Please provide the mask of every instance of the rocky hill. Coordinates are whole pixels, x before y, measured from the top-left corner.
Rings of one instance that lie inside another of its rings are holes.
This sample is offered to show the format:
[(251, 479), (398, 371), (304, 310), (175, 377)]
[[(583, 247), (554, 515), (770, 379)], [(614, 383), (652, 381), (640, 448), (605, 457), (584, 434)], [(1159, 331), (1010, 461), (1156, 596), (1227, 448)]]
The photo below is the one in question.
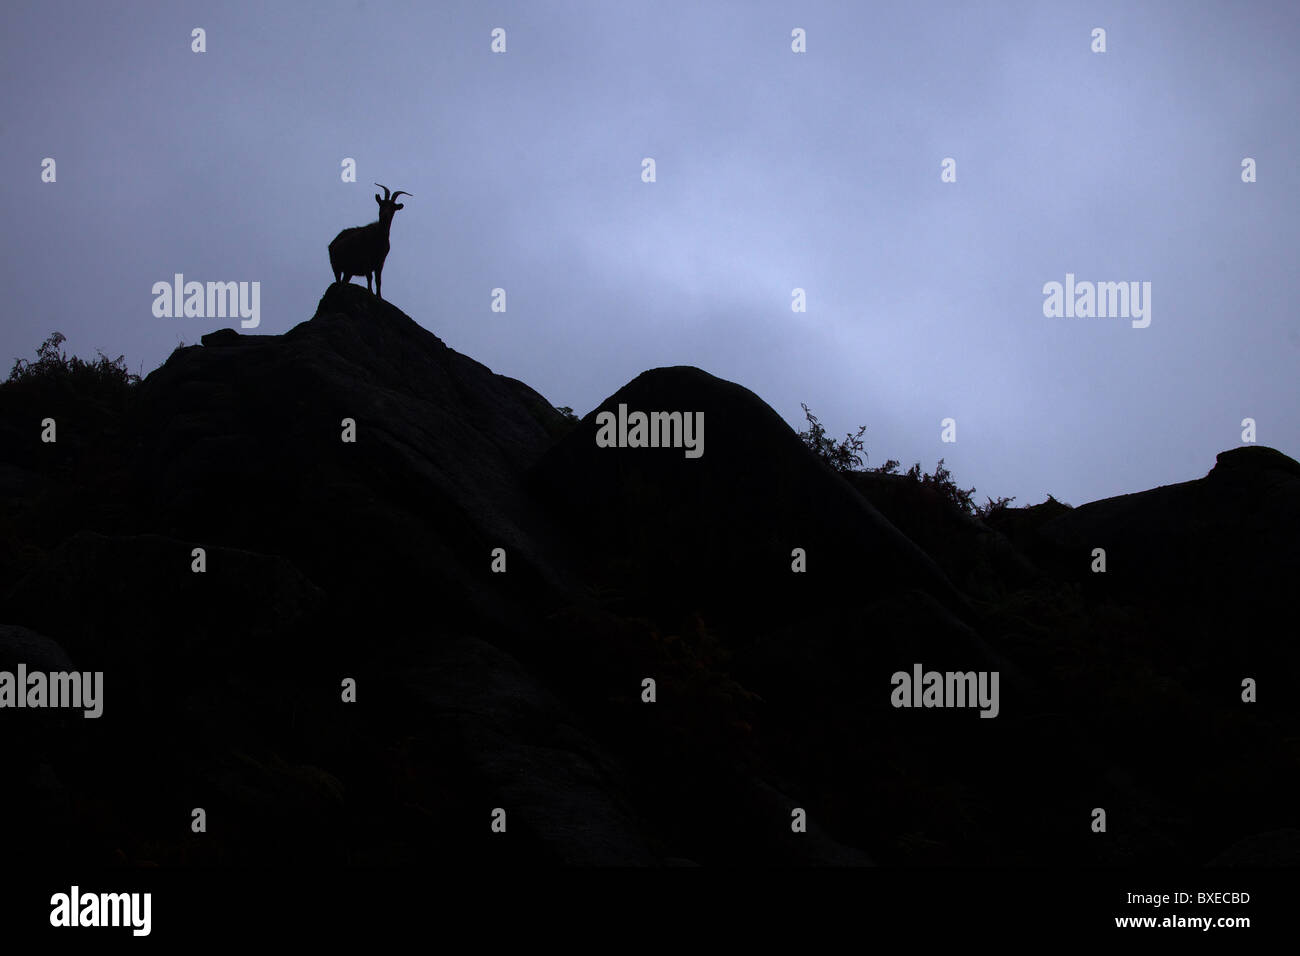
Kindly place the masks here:
[[(754, 393), (689, 366), (648, 370), (575, 422), (530, 388), (458, 353), (396, 308), (356, 286), (330, 286), (312, 319), (279, 336), (214, 332), (111, 400), (57, 381), (0, 387), (0, 667), (104, 672), (104, 713), (0, 708), (7, 785), (0, 800), (18, 855), (83, 863), (702, 863), (1294, 863), (1298, 817), (1296, 653), (1288, 609), (1300, 538), (1300, 464), (1269, 448), (1228, 450), (1206, 478), (1073, 508), (1055, 502), (973, 518), (903, 476), (834, 472)], [(891, 674), (924, 670), (999, 672), (997, 718), (968, 709), (893, 707)], [(607, 411), (703, 413), (702, 455), (676, 447), (603, 447)], [(1091, 832), (1092, 808), (1107, 809), (1107, 833)], [(491, 810), (506, 809), (507, 833), (491, 832)], [(206, 810), (208, 832), (191, 832), (192, 809)], [(40, 441), (45, 417), (57, 420), (57, 442)], [(1258, 702), (1241, 701), (1246, 677), (1258, 680)], [(807, 833), (791, 832), (793, 809), (807, 812)], [(1107, 573), (1090, 571), (1096, 547), (1106, 549)], [(356, 702), (342, 701), (343, 680), (356, 681)]]

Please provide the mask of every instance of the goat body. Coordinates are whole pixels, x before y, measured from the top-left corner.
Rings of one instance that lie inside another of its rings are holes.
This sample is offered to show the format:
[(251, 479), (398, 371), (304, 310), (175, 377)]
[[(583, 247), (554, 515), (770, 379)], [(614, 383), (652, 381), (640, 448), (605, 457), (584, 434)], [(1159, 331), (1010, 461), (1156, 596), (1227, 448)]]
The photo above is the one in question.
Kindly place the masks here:
[(367, 225), (344, 229), (328, 246), (331, 268), (336, 281), (347, 282), (354, 276), (365, 275), (369, 289), (373, 273), (382, 274), (383, 265), (390, 248), (387, 224), (374, 222)]

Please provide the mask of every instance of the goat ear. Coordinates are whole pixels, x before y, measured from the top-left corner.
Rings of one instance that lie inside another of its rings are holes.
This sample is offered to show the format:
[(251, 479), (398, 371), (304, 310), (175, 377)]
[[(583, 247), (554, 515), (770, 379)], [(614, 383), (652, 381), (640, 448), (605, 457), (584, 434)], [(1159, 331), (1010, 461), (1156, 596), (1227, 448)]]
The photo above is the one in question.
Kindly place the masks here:
[(374, 197), (377, 202), (382, 203), (382, 201), (379, 195), (380, 194), (374, 194)]
[(398, 203), (393, 207), (397, 210), (400, 210), (404, 208), (404, 204)]

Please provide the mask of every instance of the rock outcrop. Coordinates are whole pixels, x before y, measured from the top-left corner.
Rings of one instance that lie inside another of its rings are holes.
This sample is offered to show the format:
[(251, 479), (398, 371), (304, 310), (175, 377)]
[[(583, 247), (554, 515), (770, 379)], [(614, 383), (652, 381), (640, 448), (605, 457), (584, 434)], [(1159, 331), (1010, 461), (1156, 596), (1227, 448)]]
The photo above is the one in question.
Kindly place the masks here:
[[(1072, 508), (1053, 501), (975, 519), (907, 477), (833, 471), (753, 392), (688, 365), (648, 370), (575, 422), (530, 388), (458, 353), (393, 306), (354, 286), (330, 286), (312, 319), (279, 336), (212, 331), (127, 391), (104, 397), (70, 383), (0, 387), (0, 667), (104, 672), (104, 715), (0, 710), (6, 778), (0, 813), (25, 823), (7, 845), (16, 857), (75, 864), (415, 863), (740, 864), (1232, 862), (1260, 858), (1259, 832), (1296, 832), (1297, 651), (1286, 625), (1300, 543), (1300, 464), (1269, 448), (1232, 449), (1205, 478)], [(996, 720), (968, 709), (893, 707), (893, 674), (913, 669), (999, 672), (1001, 693)], [(626, 410), (703, 414), (703, 449), (600, 447), (598, 415)], [(1111, 809), (1108, 840), (1090, 840), (1088, 808)], [(41, 444), (31, 422), (57, 415), (59, 443)], [(195, 806), (221, 825), (197, 835), (188, 826)], [(1107, 574), (1090, 572), (1093, 548), (1107, 549)], [(496, 808), (506, 812), (508, 840), (490, 830)], [(1258, 703), (1242, 701), (1243, 679), (1258, 681)], [(795, 810), (807, 814), (807, 833), (791, 831)]]

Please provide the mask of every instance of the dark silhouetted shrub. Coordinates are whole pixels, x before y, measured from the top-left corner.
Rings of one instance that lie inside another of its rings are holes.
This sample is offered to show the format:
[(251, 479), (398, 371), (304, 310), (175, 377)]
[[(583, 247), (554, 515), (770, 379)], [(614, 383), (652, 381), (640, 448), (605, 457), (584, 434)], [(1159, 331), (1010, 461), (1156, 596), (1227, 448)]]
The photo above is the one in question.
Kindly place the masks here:
[(802, 441), (819, 457), (837, 471), (846, 472), (862, 469), (865, 458), (865, 448), (862, 438), (866, 429), (865, 425), (860, 426), (856, 433), (848, 433), (843, 441), (838, 442), (826, 436), (824, 428), (805, 403), (801, 403), (809, 425), (809, 430), (797, 433)]
[(35, 362), (17, 359), (5, 384), (10, 386), (47, 387), (66, 387), (76, 392), (90, 396), (128, 390), (140, 381), (139, 376), (129, 372), (122, 355), (112, 360), (100, 351), (98, 360), (88, 361), (75, 356), (70, 357), (60, 349), (66, 337), (55, 331), (36, 350), (38, 358)]

